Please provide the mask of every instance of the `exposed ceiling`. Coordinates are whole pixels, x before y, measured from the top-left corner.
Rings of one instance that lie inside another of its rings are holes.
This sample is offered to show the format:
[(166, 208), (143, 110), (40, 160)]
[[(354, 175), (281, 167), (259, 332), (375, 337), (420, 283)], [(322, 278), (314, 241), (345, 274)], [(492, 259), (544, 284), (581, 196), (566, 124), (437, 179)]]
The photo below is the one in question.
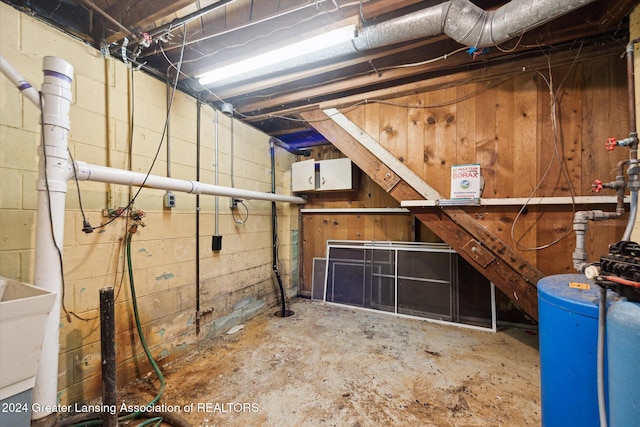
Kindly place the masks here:
[[(332, 101), (346, 99), (356, 102), (374, 91), (386, 90), (410, 83), (480, 68), (488, 69), (529, 56), (540, 57), (543, 50), (559, 50), (579, 42), (593, 46), (616, 39), (623, 47), (628, 37), (628, 15), (640, 0), (584, 0), (585, 5), (572, 10), (558, 12), (559, 17), (543, 20), (535, 28), (527, 27), (482, 50), (479, 36), (470, 36), (487, 18), (487, 14), (481, 15), (466, 28), (459, 43), (439, 29), (428, 36), (406, 36), (411, 39), (386, 46), (355, 50), (339, 55), (319, 55), (300, 64), (291, 62), (285, 67), (234, 82), (201, 86), (195, 76), (216, 66), (242, 59), (348, 24), (358, 25), (358, 38), (366, 31), (382, 27), (395, 18), (422, 14), (431, 20), (432, 11), (440, 7), (473, 5), (465, 0), (237, 0), (2, 0), (77, 37), (94, 47), (170, 82), (174, 82), (176, 70), (180, 69), (180, 88), (209, 103), (219, 106), (222, 100), (233, 105), (236, 116), (271, 135), (292, 140), (313, 140), (315, 136), (303, 122), (281, 118), (297, 118), (296, 113)], [(506, 4), (521, 8), (527, 3), (557, 5), (565, 1), (527, 0), (472, 0), (479, 10), (493, 11)], [(409, 23), (403, 22), (398, 30), (400, 35), (414, 31)], [(467, 52), (468, 46), (481, 46), (475, 54)], [(455, 13), (453, 8), (446, 10), (448, 20)]]

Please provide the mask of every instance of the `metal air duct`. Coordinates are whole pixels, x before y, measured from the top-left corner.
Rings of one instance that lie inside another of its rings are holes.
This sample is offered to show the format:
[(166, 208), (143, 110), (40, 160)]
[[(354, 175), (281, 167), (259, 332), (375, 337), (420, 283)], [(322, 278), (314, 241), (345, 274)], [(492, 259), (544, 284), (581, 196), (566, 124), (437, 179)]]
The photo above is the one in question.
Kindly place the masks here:
[(244, 74), (234, 76), (217, 83), (225, 85), (278, 72), (284, 72), (345, 55), (356, 54), (369, 50), (438, 35), (445, 34), (457, 42), (472, 47), (487, 47), (499, 44), (595, 1), (596, 0), (513, 0), (497, 9), (488, 11), (482, 9), (468, 0), (450, 0), (409, 14), (363, 28), (353, 40), (338, 45)]

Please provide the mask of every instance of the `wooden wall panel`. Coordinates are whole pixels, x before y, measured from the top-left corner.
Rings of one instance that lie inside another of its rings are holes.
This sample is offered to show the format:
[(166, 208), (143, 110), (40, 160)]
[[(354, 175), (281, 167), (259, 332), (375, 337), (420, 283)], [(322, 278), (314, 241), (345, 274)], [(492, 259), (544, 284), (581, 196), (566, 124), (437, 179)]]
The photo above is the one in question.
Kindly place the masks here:
[(428, 183), (447, 198), (450, 192), (451, 165), (457, 163), (456, 154), (456, 88), (450, 88), (428, 93), (428, 107), (425, 112), (425, 130), (424, 135), (425, 157), (424, 155), (425, 165), (423, 176), (429, 177)]
[(406, 158), (404, 163), (414, 172), (419, 175), (422, 175), (425, 164), (424, 158), (425, 148), (425, 94), (418, 94), (407, 97), (407, 101), (409, 106), (408, 111), (407, 131), (408, 139), (412, 143), (407, 143)]
[(379, 122), (379, 137), (378, 142), (384, 147), (395, 154), (396, 158), (403, 162), (407, 159), (409, 135), (407, 131), (408, 130), (407, 97), (394, 99), (393, 103), (383, 103), (380, 105)]
[(457, 87), (456, 91), (456, 95), (459, 100), (457, 104), (456, 125), (456, 161), (462, 164), (467, 164), (476, 163), (476, 152), (475, 145), (476, 123), (477, 118), (476, 109), (476, 98), (475, 94), (477, 83)]
[(514, 126), (515, 107), (514, 103), (516, 96), (514, 86), (515, 79), (496, 87), (496, 100), (495, 108), (496, 112), (495, 135), (495, 139), (497, 151), (496, 156), (496, 163), (497, 169), (495, 177), (495, 187), (497, 190), (497, 197), (509, 197), (515, 193), (514, 190), (515, 183), (519, 178), (519, 174), (514, 169), (514, 142), (515, 124)]
[[(583, 173), (581, 180), (582, 192), (588, 192), (594, 179), (600, 179), (605, 182), (615, 180), (617, 162), (627, 156), (627, 150), (619, 147), (613, 152), (606, 151), (604, 147), (606, 139), (610, 137), (623, 138), (629, 135), (625, 58), (614, 57), (609, 60), (602, 58), (593, 61), (592, 66), (584, 66), (580, 69), (584, 82), (584, 87), (581, 92), (582, 102), (582, 141), (591, 149), (583, 150), (582, 157), (583, 170), (589, 173)], [(621, 220), (590, 224), (585, 243), (590, 254), (594, 254), (593, 258), (597, 259), (597, 254), (606, 254), (608, 244), (620, 240), (627, 217), (626, 214)], [(602, 193), (613, 194), (613, 190), (603, 190)], [(614, 86), (617, 90), (611, 90)]]
[[(537, 106), (539, 96), (537, 86), (536, 75), (529, 74), (515, 78), (513, 89), (515, 98), (513, 114), (514, 130), (512, 135), (513, 153), (513, 180), (512, 194), (527, 197), (534, 194), (537, 186), (538, 177), (535, 159), (537, 155), (538, 145), (536, 139), (538, 116), (538, 110)], [(531, 209), (518, 206), (517, 211), (513, 217), (514, 224), (509, 224), (509, 238), (505, 240), (517, 248), (534, 248), (537, 244), (535, 221), (535, 213)], [(523, 251), (523, 257), (535, 265), (536, 255), (535, 251)]]
[[(450, 165), (480, 162), (485, 180), (484, 197), (518, 197), (541, 196), (568, 196), (573, 185), (576, 195), (590, 195), (591, 183), (595, 177), (607, 181), (614, 180), (616, 163), (628, 155), (625, 148), (610, 153), (603, 149), (607, 137), (625, 138), (628, 134), (625, 61), (614, 55), (581, 61), (548, 70), (519, 72), (507, 80), (465, 82), (461, 85), (393, 99), (387, 104), (369, 103), (344, 112), (351, 120), (401, 160), (445, 197), (449, 195)], [(519, 215), (521, 206), (464, 208), (475, 220), (545, 274), (572, 272), (571, 256), (575, 240), (572, 225), (574, 211), (593, 209), (612, 210), (614, 206), (568, 206), (526, 206)], [(607, 246), (621, 237), (627, 216), (615, 221), (588, 224), (587, 244), (591, 261), (607, 252)], [(370, 207), (393, 205), (393, 201), (384, 198), (387, 194), (365, 177), (356, 201), (328, 201), (322, 206), (331, 207), (360, 205)], [(560, 169), (560, 161), (564, 162), (571, 185)], [(386, 227), (399, 218), (388, 217)], [(417, 235), (426, 234), (419, 228)], [(554, 133), (554, 119), (558, 125)], [(556, 99), (554, 107), (551, 93)]]
[[(416, 218), (432, 229), (435, 233), (448, 243), (464, 258), (475, 265), (487, 279), (492, 281), (501, 289), (517, 301), (519, 306), (533, 318), (537, 320), (537, 298), (534, 285), (545, 275), (527, 262), (486, 228), (476, 222), (470, 215), (460, 208), (453, 207), (445, 209), (431, 208), (411, 208)], [(422, 199), (421, 193), (407, 183), (407, 177), (413, 181), (412, 176), (398, 170), (403, 169), (394, 163), (395, 172), (380, 163), (379, 159), (339, 124), (333, 120), (322, 120), (327, 117), (325, 112), (317, 110), (301, 113), (302, 117), (307, 120), (332, 143), (346, 154), (373, 179), (380, 185), (388, 190), (395, 199), (400, 201)], [(398, 173), (399, 182), (392, 187), (388, 186), (388, 176)], [(388, 158), (389, 152), (380, 146), (380, 150), (384, 150), (384, 159)], [(480, 247), (478, 242), (484, 242)]]
[[(410, 214), (371, 214), (361, 213), (347, 214), (325, 213), (302, 213), (301, 218), (301, 256), (302, 260), (300, 294), (309, 297), (311, 292), (313, 257), (325, 257), (326, 240), (385, 240), (408, 241), (412, 240), (412, 218)], [(358, 190), (348, 192), (312, 192), (307, 194), (309, 202), (303, 207), (307, 209), (364, 208), (398, 208), (400, 203), (363, 173), (360, 172)], [(313, 147), (310, 158), (321, 160), (346, 157), (332, 145)], [(352, 111), (351, 117), (364, 122), (368, 109), (364, 108)], [(379, 109), (376, 105), (372, 110), (375, 117), (379, 115)], [(300, 156), (299, 160), (307, 159)]]
[(497, 180), (500, 166), (498, 162), (499, 151), (496, 130), (496, 116), (497, 112), (495, 107), (497, 100), (497, 90), (493, 87), (476, 96), (476, 109), (477, 113), (476, 128), (474, 137), (476, 152), (476, 160), (481, 166), (485, 184), (483, 193), (483, 197), (499, 197)]
[(324, 258), (326, 254), (326, 240), (352, 240), (411, 241), (412, 219), (411, 214), (356, 214), (308, 213), (302, 215), (302, 278), (299, 290), (299, 295), (310, 297), (312, 288), (312, 263), (314, 257)]

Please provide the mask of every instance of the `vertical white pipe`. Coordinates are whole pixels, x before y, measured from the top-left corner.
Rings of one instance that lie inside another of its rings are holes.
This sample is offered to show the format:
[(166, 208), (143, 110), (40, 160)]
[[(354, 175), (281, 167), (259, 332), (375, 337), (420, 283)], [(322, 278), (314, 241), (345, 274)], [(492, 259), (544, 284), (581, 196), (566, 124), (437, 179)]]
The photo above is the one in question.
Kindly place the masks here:
[(624, 232), (622, 240), (625, 241), (631, 241), (631, 235), (636, 224), (636, 221), (638, 209), (638, 190), (633, 189), (635, 190), (631, 190), (631, 198), (629, 218)]
[[(60, 259), (58, 251), (63, 249), (65, 201), (69, 168), (59, 166), (68, 164), (68, 154), (69, 112), (72, 94), (71, 89), (73, 74), (73, 67), (62, 59), (46, 56), (43, 61), (44, 81), (42, 87), (43, 108), (42, 115), (42, 125), (44, 148), (45, 153), (40, 158), (37, 188), (38, 194), (38, 205), (36, 229), (35, 264), (34, 285), (57, 293), (57, 301), (48, 317), (46, 329), (33, 392), (33, 401), (36, 409), (48, 406), (52, 408), (57, 404), (58, 376), (59, 331), (62, 281)], [(32, 419), (37, 420), (53, 414), (50, 409), (46, 411), (32, 411)], [(46, 175), (45, 172), (45, 159), (46, 155)]]

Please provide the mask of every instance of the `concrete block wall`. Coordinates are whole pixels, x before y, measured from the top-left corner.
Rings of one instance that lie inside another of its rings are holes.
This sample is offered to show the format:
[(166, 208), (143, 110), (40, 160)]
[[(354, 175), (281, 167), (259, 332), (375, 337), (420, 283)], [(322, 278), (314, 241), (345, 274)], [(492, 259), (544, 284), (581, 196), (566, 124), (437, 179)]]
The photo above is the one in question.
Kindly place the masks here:
[[(272, 272), (271, 202), (244, 201), (250, 215), (244, 224), (238, 224), (231, 215), (228, 198), (220, 197), (219, 233), (223, 236), (221, 252), (211, 251), (211, 240), (215, 230), (215, 197), (200, 196), (200, 310), (214, 310), (200, 318), (200, 331), (196, 335), (196, 195), (176, 194), (177, 206), (173, 209), (163, 209), (163, 190), (142, 189), (135, 201), (134, 208), (145, 212), (144, 225), (132, 239), (132, 259), (139, 307), (146, 339), (160, 364), (187, 352), (193, 346), (244, 321), (262, 310), (275, 308), (278, 287)], [(96, 50), (2, 3), (0, 7), (0, 53), (37, 88), (42, 82), (42, 58), (48, 55), (62, 57), (74, 66), (73, 97), (71, 112), (70, 150), (75, 159), (95, 164), (148, 173), (158, 152), (152, 174), (167, 175), (167, 141), (162, 139), (166, 119), (167, 84), (111, 58), (104, 58)], [(100, 395), (100, 354), (98, 308), (99, 288), (113, 286), (116, 290), (116, 317), (119, 384), (125, 383), (151, 371), (135, 331), (123, 244), (128, 226), (123, 218), (89, 234), (83, 233), (76, 183), (71, 181), (67, 195), (64, 242), (65, 308), (84, 320), (62, 314), (60, 325), (59, 401), (63, 404), (87, 401)], [(0, 275), (29, 283), (33, 283), (36, 204), (36, 184), (40, 138), (39, 112), (4, 76), (0, 75), (0, 204)], [(217, 162), (220, 185), (231, 186), (232, 138), (234, 183), (237, 188), (271, 192), (271, 180), (268, 135), (221, 114), (217, 114), (208, 106), (202, 106), (200, 181), (214, 183)], [(170, 117), (170, 167), (173, 178), (196, 180), (197, 100), (178, 92), (175, 96)], [(94, 227), (106, 222), (101, 211), (125, 206), (138, 188), (80, 181), (79, 185), (85, 214)], [(293, 257), (292, 239), (297, 239), (298, 208), (287, 204), (278, 204), (279, 255), (283, 277), (289, 295), (296, 295), (297, 262)], [(276, 193), (290, 194), (290, 165), (295, 157), (276, 148)], [(214, 142), (218, 133), (219, 159), (215, 157)]]

